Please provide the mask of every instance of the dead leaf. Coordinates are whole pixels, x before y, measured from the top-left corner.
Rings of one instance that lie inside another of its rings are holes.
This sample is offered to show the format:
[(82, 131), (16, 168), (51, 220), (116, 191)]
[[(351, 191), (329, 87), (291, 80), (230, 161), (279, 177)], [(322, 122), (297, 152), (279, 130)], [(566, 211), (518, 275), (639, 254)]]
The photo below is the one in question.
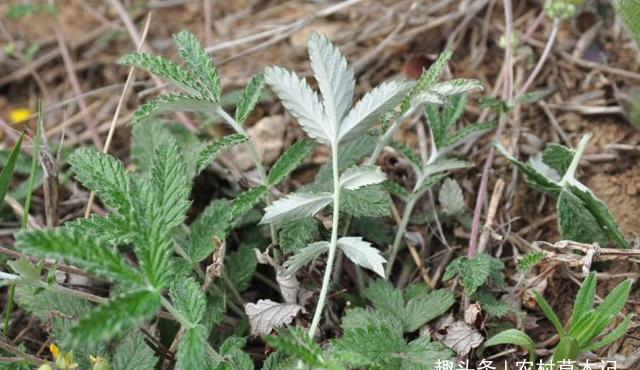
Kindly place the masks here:
[(281, 267), (277, 269), (276, 280), (280, 289), (282, 295), (286, 303), (295, 304), (297, 300), (300, 285), (297, 279), (294, 274), (288, 274), (284, 268)]
[(244, 308), (251, 325), (251, 334), (257, 336), (269, 335), (275, 328), (291, 324), (294, 318), (300, 311), (303, 307), (296, 304), (283, 303), (279, 303), (269, 300), (260, 300), (256, 303), (247, 303)]
[(478, 324), (482, 322), (481, 309), (480, 305), (476, 303), (477, 304), (472, 304), (465, 310), (464, 315), (464, 321), (468, 324), (474, 327), (478, 327), (479, 325)]
[(482, 344), (484, 337), (476, 330), (463, 321), (457, 321), (447, 328), (447, 333), (441, 342), (455, 351), (460, 356), (466, 356), (472, 349), (476, 348)]

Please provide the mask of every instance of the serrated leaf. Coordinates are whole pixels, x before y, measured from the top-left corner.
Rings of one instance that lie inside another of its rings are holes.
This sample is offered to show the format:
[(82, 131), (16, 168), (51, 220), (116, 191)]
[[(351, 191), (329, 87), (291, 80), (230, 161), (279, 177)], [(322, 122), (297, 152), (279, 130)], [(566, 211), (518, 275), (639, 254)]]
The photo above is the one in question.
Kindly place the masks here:
[(524, 163), (519, 161), (512, 155), (499, 143), (494, 141), (493, 144), (497, 151), (504, 156), (521, 171), (522, 171), (528, 184), (538, 190), (555, 194), (562, 190), (561, 186), (533, 168), (530, 164)]
[(516, 329), (508, 329), (497, 334), (488, 339), (483, 345), (485, 348), (487, 347), (504, 344), (508, 344), (517, 345), (526, 349), (529, 353), (529, 361), (533, 363), (536, 357), (535, 350), (535, 343), (528, 335), (521, 331)]
[(546, 256), (544, 252), (530, 252), (523, 256), (521, 260), (518, 262), (517, 267), (519, 271), (524, 272), (529, 272), (532, 268), (543, 260)]
[(121, 245), (129, 243), (133, 239), (132, 234), (132, 228), (128, 221), (120, 215), (112, 214), (113, 215), (103, 216), (93, 215), (88, 218), (80, 218), (64, 224), (64, 228), (74, 229), (76, 232), (92, 236), (101, 240), (110, 245)]
[(451, 158), (438, 159), (434, 162), (426, 165), (419, 174), (418, 178), (414, 187), (414, 193), (420, 194), (425, 190), (434, 185), (444, 175), (443, 173), (447, 171), (469, 167), (470, 163), (465, 161)]
[(615, 0), (614, 3), (615, 8), (618, 14), (624, 21), (637, 45), (640, 49), (640, 3), (636, 0)]
[(18, 157), (24, 135), (24, 133), (22, 133), (19, 138), (11, 152), (0, 173), (0, 202), (4, 201), (5, 196), (9, 189)]
[(179, 312), (194, 326), (200, 323), (203, 319), (207, 307), (204, 293), (201, 286), (192, 278), (187, 278), (184, 277), (174, 280), (170, 288), (170, 297), (175, 309)]
[(492, 122), (480, 122), (466, 126), (453, 134), (448, 136), (441, 144), (442, 148), (450, 149), (455, 147), (468, 141), (468, 139), (482, 135), (493, 129), (496, 125)]
[(135, 291), (110, 300), (109, 302), (95, 309), (79, 320), (78, 324), (71, 329), (72, 341), (73, 345), (96, 343), (106, 341), (110, 339), (115, 335), (132, 329), (140, 325), (147, 319), (154, 316), (160, 305), (160, 297), (157, 292), (147, 291)]
[(401, 292), (393, 287), (389, 281), (385, 279), (378, 279), (371, 283), (364, 292), (364, 296), (372, 302), (377, 309), (383, 310), (389, 312), (402, 312), (405, 306), (405, 302)]
[(86, 188), (95, 192), (99, 198), (105, 205), (118, 210), (121, 214), (125, 215), (130, 212), (132, 207), (130, 198), (131, 174), (127, 172), (123, 164), (112, 156), (97, 152), (95, 149), (85, 147), (76, 150), (69, 156), (68, 161), (77, 180), (81, 182)]
[(589, 211), (596, 220), (599, 226), (604, 232), (609, 241), (621, 248), (630, 250), (631, 246), (622, 233), (614, 217), (608, 209), (604, 202), (594, 196), (594, 195), (590, 190), (578, 183), (574, 183), (568, 187), (572, 194), (579, 198), (583, 203), (584, 207)]
[(408, 301), (406, 307), (403, 311), (402, 320), (404, 324), (404, 328), (406, 332), (412, 332), (420, 328), (430, 321), (443, 314), (448, 311), (455, 302), (455, 297), (453, 293), (443, 289), (430, 292), (426, 297), (415, 298)]
[(573, 194), (567, 191), (561, 191), (558, 197), (556, 206), (558, 214), (558, 226), (563, 239), (572, 240), (579, 242), (590, 243), (596, 242), (602, 245), (606, 245), (608, 240), (603, 231), (598, 224), (597, 220), (593, 216), (588, 210), (580, 199)]
[(137, 333), (131, 333), (124, 338), (124, 339), (116, 348), (111, 363), (111, 368), (114, 370), (154, 370), (158, 361), (153, 350), (146, 344), (141, 334)]
[(197, 174), (203, 170), (223, 152), (238, 144), (246, 142), (249, 138), (242, 134), (230, 134), (206, 146), (198, 155), (196, 164), (197, 170)]
[(423, 161), (418, 154), (414, 152), (411, 148), (407, 147), (404, 143), (395, 142), (390, 145), (402, 154), (410, 163), (412, 167), (416, 173), (420, 173), (424, 165)]
[(156, 124), (150, 122), (147, 124), (134, 125), (132, 129), (131, 152), (133, 163), (135, 164), (137, 173), (148, 174), (151, 168), (153, 154), (156, 147), (162, 142), (169, 139), (172, 135), (166, 125)]
[(378, 86), (366, 94), (353, 108), (344, 119), (339, 128), (338, 141), (341, 142), (357, 137), (365, 133), (381, 114), (388, 112), (399, 104), (406, 93), (414, 83), (403, 81), (389, 81)]
[(258, 73), (253, 76), (243, 91), (236, 106), (235, 119), (240, 124), (244, 123), (254, 109), (256, 105), (260, 100), (263, 94), (265, 82), (264, 74)]
[(340, 211), (356, 217), (381, 217), (390, 215), (391, 198), (381, 185), (374, 185), (355, 190), (345, 190), (341, 192), (340, 201)]
[(293, 253), (297, 252), (314, 239), (318, 232), (318, 221), (311, 217), (301, 219), (288, 222), (283, 225), (279, 235), (280, 237), (280, 246), (283, 252), (288, 253)]
[(365, 328), (371, 326), (384, 326), (388, 328), (396, 335), (400, 336), (404, 334), (403, 316), (392, 314), (392, 312), (380, 309), (376, 309), (356, 307), (357, 308), (347, 309), (341, 320), (341, 327), (344, 332), (352, 331), (361, 328)]
[(409, 93), (404, 99), (402, 103), (402, 111), (405, 112), (410, 109), (412, 99), (418, 94), (427, 91), (429, 87), (434, 84), (449, 61), (454, 53), (449, 49), (447, 49), (441, 53), (433, 64), (428, 69), (423, 71), (419, 79)]
[(272, 347), (283, 353), (300, 360), (309, 365), (319, 369), (324, 369), (327, 361), (324, 359), (323, 352), (319, 345), (304, 331), (300, 328), (287, 328), (289, 329), (279, 331), (277, 335), (272, 335), (266, 338), (266, 342)]
[(202, 98), (202, 94), (194, 76), (179, 65), (160, 56), (140, 52), (125, 55), (118, 60), (119, 64), (127, 65), (137, 67), (145, 70), (154, 75), (155, 75), (172, 84), (178, 88), (196, 97)]
[(225, 267), (225, 271), (229, 279), (233, 284), (238, 292), (243, 292), (249, 287), (257, 266), (257, 260), (253, 248), (246, 244), (243, 244), (238, 250), (228, 255)]
[(306, 140), (300, 140), (295, 143), (281, 155), (271, 169), (268, 175), (267, 181), (270, 186), (274, 186), (278, 184), (282, 181), (293, 171), (312, 153), (315, 148), (313, 142)]
[(254, 370), (254, 364), (249, 354), (242, 349), (246, 344), (246, 339), (234, 336), (230, 336), (220, 345), (220, 354), (223, 358), (223, 363), (215, 370)]
[(50, 229), (48, 230), (39, 230), (21, 231), (16, 236), (15, 247), (23, 252), (43, 258), (61, 258), (88, 271), (113, 281), (119, 281), (142, 285), (144, 283), (141, 274), (133, 266), (129, 265), (117, 251), (102, 244), (91, 235), (85, 235), (68, 229)]
[(592, 309), (596, 291), (597, 278), (595, 272), (591, 272), (581, 285), (576, 297), (574, 304), (569, 326), (572, 329), (577, 322), (584, 314)]
[(278, 224), (289, 221), (312, 216), (328, 205), (333, 201), (333, 193), (293, 193), (276, 201), (271, 205), (265, 208), (265, 214), (260, 222), (261, 224), (272, 223)]
[(483, 85), (479, 80), (471, 79), (462, 78), (456, 79), (449, 80), (434, 84), (428, 88), (428, 92), (435, 93), (444, 97), (460, 94), (465, 94), (471, 91), (476, 90), (483, 90)]
[(280, 67), (269, 67), (265, 69), (265, 81), (272, 89), (280, 99), (289, 112), (296, 118), (303, 129), (310, 137), (326, 144), (330, 144), (333, 140), (334, 134), (331, 129), (330, 125), (326, 124), (326, 115), (317, 95), (308, 85), (305, 81), (299, 78), (293, 73), (286, 70)]
[(212, 60), (206, 52), (195, 35), (187, 31), (182, 31), (172, 36), (175, 42), (182, 58), (192, 73), (198, 83), (200, 93), (215, 102), (219, 102), (222, 90), (217, 70)]
[(358, 328), (345, 332), (341, 338), (333, 341), (333, 350), (336, 352), (331, 354), (332, 357), (337, 356), (343, 360), (353, 358), (353, 355), (360, 355), (354, 358), (359, 362), (357, 363), (349, 362), (350, 367), (373, 369), (390, 369), (400, 367), (402, 362), (402, 358), (406, 357), (406, 352), (407, 346), (402, 336), (395, 333), (389, 328), (383, 325), (376, 326), (372, 325), (365, 328)]
[(439, 194), (439, 203), (443, 208), (443, 212), (449, 215), (454, 216), (464, 212), (466, 206), (464, 201), (464, 197), (461, 188), (456, 181), (448, 177), (443, 183), (440, 189)]
[(162, 217), (164, 227), (169, 228), (175, 227), (183, 223), (186, 217), (186, 213), (190, 205), (189, 197), (191, 188), (183, 156), (174, 139), (163, 142), (156, 150), (152, 159), (151, 180), (155, 189), (160, 207), (157, 211), (159, 213), (157, 217)]
[(232, 220), (237, 220), (256, 205), (268, 192), (268, 187), (261, 185), (244, 192), (237, 196), (233, 203)]
[(542, 152), (542, 158), (543, 162), (552, 168), (557, 171), (560, 176), (564, 176), (570, 165), (573, 159), (574, 155), (574, 151), (568, 148), (558, 144), (551, 144)]
[(479, 347), (485, 338), (474, 328), (463, 321), (457, 321), (446, 328), (447, 332), (445, 336), (442, 340), (442, 343), (455, 351), (460, 356), (465, 356), (473, 349)]
[(504, 267), (502, 262), (486, 254), (482, 253), (473, 258), (469, 258), (462, 256), (455, 259), (449, 264), (443, 276), (443, 280), (451, 280), (454, 276), (459, 275), (463, 287), (465, 295), (469, 296), (474, 293), (477, 289), (487, 283), (490, 277), (494, 280), (501, 279), (500, 272)]
[(191, 226), (190, 241), (185, 250), (192, 262), (196, 263), (201, 261), (215, 251), (214, 236), (224, 241), (231, 226), (232, 209), (233, 209), (232, 203), (224, 199), (216, 199), (211, 203), (193, 223)]
[(356, 166), (348, 168), (346, 171), (344, 171), (340, 177), (340, 186), (347, 190), (355, 190), (367, 186), (381, 183), (386, 180), (386, 176), (378, 166)]
[(196, 326), (187, 330), (179, 343), (177, 354), (176, 369), (183, 370), (201, 370), (205, 368), (207, 356), (206, 356), (208, 344), (207, 339), (207, 332), (205, 328), (201, 326)]
[(429, 336), (423, 336), (409, 343), (406, 349), (406, 355), (403, 361), (402, 360), (401, 370), (417, 370), (436, 369), (438, 365), (437, 364), (443, 361), (447, 361), (453, 357), (453, 353), (439, 342), (431, 342)]
[(214, 102), (204, 99), (184, 94), (177, 94), (169, 93), (148, 101), (143, 104), (135, 111), (131, 122), (133, 126), (144, 124), (153, 124), (155, 118), (163, 114), (175, 112), (198, 112), (213, 115), (217, 114), (219, 106)]
[(348, 66), (345, 58), (330, 40), (325, 36), (314, 32), (310, 35), (307, 43), (309, 55), (314, 76), (317, 81), (322, 97), (322, 101), (325, 113), (336, 130), (349, 108), (353, 99), (355, 84), (355, 79), (353, 70)]
[(245, 311), (251, 324), (251, 331), (252, 335), (261, 336), (270, 334), (276, 328), (291, 324), (294, 318), (303, 307), (296, 304), (282, 303), (274, 302), (270, 300), (260, 300), (256, 303), (249, 303), (245, 305)]
[(312, 243), (298, 251), (286, 261), (285, 261), (284, 265), (288, 274), (294, 274), (298, 270), (317, 258), (322, 254), (328, 252), (329, 248), (329, 243), (325, 241), (320, 242)]
[(338, 240), (337, 245), (343, 252), (347, 258), (357, 265), (370, 269), (385, 279), (384, 269), (383, 265), (386, 261), (381, 255), (378, 249), (371, 247), (370, 243), (365, 241), (360, 237), (343, 237)]

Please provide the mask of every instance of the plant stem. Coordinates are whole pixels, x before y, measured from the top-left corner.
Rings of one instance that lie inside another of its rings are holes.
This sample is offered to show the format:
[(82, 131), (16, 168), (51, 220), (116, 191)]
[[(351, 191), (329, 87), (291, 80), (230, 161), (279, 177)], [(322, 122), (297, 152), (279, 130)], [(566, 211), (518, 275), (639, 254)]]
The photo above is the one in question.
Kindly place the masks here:
[(388, 278), (392, 270), (403, 237), (414, 207), (418, 198), (417, 194), (412, 194), (408, 200), (404, 210), (402, 218), (395, 235), (394, 242), (386, 265), (385, 274)]
[(328, 257), (319, 298), (309, 331), (309, 335), (312, 339), (316, 332), (325, 304), (331, 278), (337, 246), (339, 223), (340, 193), (340, 188), (338, 164), (338, 144), (333, 142), (332, 147), (333, 191), (333, 207), (332, 230)]
[(193, 325), (174, 307), (173, 306), (165, 297), (162, 296), (160, 297), (162, 306), (177, 320), (181, 325), (182, 326), (188, 329), (193, 327), (195, 325)]
[(519, 97), (525, 94), (535, 80), (541, 70), (549, 55), (556, 38), (557, 33), (559, 29), (559, 25), (560, 21), (557, 17), (553, 19), (552, 29), (548, 40), (539, 59), (534, 68), (530, 74), (528, 78), (516, 95)]
[[(245, 145), (259, 174), (260, 180), (263, 185), (267, 185), (267, 175), (252, 138), (248, 134), (244, 128), (237, 121), (221, 108), (217, 108), (217, 112), (236, 132), (249, 138), (245, 143)], [(270, 232), (273, 246), (278, 244), (276, 229), (274, 224), (270, 224)], [(273, 200), (270, 192), (267, 192), (266, 199), (268, 205), (272, 204)]]

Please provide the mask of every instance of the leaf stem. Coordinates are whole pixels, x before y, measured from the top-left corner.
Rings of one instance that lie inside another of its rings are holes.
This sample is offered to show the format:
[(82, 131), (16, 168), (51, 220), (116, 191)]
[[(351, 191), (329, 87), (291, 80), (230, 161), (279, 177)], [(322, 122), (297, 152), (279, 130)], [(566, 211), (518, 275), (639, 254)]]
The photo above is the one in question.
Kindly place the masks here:
[(333, 188), (334, 191), (333, 198), (333, 207), (332, 230), (328, 257), (319, 298), (309, 331), (309, 336), (313, 338), (317, 330), (319, 323), (325, 304), (332, 273), (337, 246), (339, 223), (340, 193), (340, 188), (338, 162), (338, 146), (335, 142), (331, 144), (332, 152)]
[(160, 296), (162, 306), (184, 327), (188, 329), (189, 329), (195, 326), (187, 320), (164, 296)]
[(564, 187), (568, 184), (575, 179), (575, 174), (576, 174), (580, 159), (583, 154), (587, 144), (591, 137), (591, 133), (584, 135), (581, 139), (577, 146), (573, 157), (571, 162), (560, 183), (560, 187)]
[(410, 195), (404, 210), (402, 218), (395, 235), (394, 242), (386, 265), (385, 274), (388, 278), (392, 270), (403, 237), (414, 207), (419, 196), (415, 193)]
[[(259, 174), (260, 181), (263, 185), (267, 185), (267, 175), (252, 138), (249, 135), (242, 125), (240, 124), (223, 109), (218, 107), (217, 114), (221, 116), (223, 120), (227, 122), (236, 132), (249, 138), (245, 143), (245, 145)], [(278, 244), (277, 235), (275, 225), (270, 224), (270, 232), (273, 246)], [(267, 192), (266, 199), (268, 205), (272, 204), (273, 200), (270, 192)]]

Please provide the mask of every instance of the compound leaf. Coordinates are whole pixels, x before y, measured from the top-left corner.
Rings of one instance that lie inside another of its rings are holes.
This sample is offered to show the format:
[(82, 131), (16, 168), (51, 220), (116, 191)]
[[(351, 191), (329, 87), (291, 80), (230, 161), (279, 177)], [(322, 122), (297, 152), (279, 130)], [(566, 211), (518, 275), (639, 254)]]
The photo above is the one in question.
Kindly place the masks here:
[(247, 136), (240, 134), (230, 134), (206, 146), (198, 155), (197, 162), (196, 164), (198, 173), (205, 169), (205, 168), (223, 152), (238, 144), (246, 142), (249, 138)]
[(263, 73), (258, 73), (253, 76), (248, 84), (243, 91), (239, 100), (236, 106), (235, 119), (240, 124), (244, 123), (252, 112), (262, 96), (264, 91), (265, 79)]
[(261, 224), (272, 223), (281, 223), (306, 217), (310, 217), (314, 215), (333, 201), (333, 193), (293, 193), (276, 201), (271, 205), (265, 208), (265, 214), (260, 222)]
[(214, 102), (219, 102), (222, 90), (220, 81), (217, 70), (212, 60), (206, 52), (195, 35), (187, 31), (181, 31), (173, 37), (182, 58), (192, 73), (192, 75), (198, 83), (200, 93), (209, 99)]
[(300, 140), (295, 143), (280, 156), (269, 172), (267, 181), (271, 187), (278, 184), (282, 181), (304, 161), (313, 151), (315, 147), (314, 143), (308, 140)]
[(385, 276), (383, 264), (387, 261), (381, 256), (379, 249), (371, 247), (370, 243), (365, 241), (360, 237), (343, 237), (338, 240), (338, 245), (348, 259), (349, 258), (354, 264), (370, 269), (379, 275), (384, 278)]

